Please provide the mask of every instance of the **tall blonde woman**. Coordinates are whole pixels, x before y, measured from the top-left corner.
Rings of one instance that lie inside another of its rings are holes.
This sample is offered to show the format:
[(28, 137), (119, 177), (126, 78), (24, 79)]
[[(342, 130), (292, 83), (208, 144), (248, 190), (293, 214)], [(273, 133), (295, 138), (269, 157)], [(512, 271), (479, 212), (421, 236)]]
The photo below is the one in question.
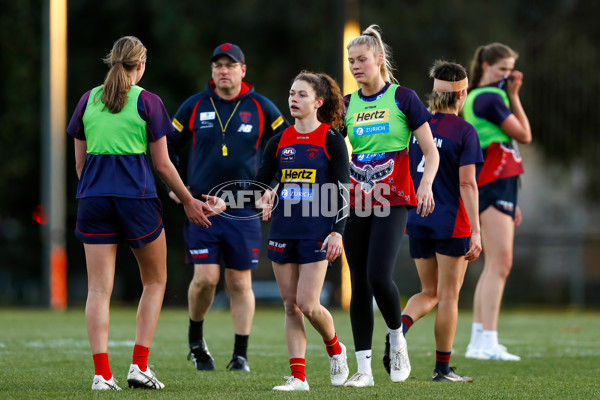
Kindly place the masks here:
[[(344, 237), (344, 244), (351, 274), (352, 290), (350, 314), (359, 371), (346, 382), (346, 386), (362, 387), (374, 385), (371, 366), (372, 338), (374, 326), (373, 299), (374, 297), (388, 328), (388, 336), (385, 357), (390, 366), (390, 377), (393, 382), (401, 382), (407, 379), (411, 370), (406, 343), (402, 330), (400, 296), (393, 278), (393, 272), (407, 220), (408, 209), (416, 206), (419, 214), (426, 217), (434, 208), (432, 185), (438, 166), (439, 158), (428, 123), (431, 116), (414, 91), (398, 85), (392, 75), (390, 49), (383, 43), (378, 26), (372, 25), (347, 45), (350, 70), (361, 89), (344, 97), (347, 106), (345, 121), (346, 131), (353, 149), (350, 165), (351, 187), (351, 211)], [(415, 135), (424, 154), (424, 172), (416, 194), (409, 170), (408, 147), (411, 131)]]
[(131, 248), (138, 262), (143, 289), (138, 308), (135, 343), (132, 362), (128, 371), (127, 380), (130, 387), (156, 389), (165, 388), (147, 365), (149, 350), (156, 328), (166, 286), (166, 244), (162, 220), (162, 209), (146, 154), (149, 146), (156, 171), (160, 176), (181, 198), (187, 215), (194, 223), (206, 227), (211, 224), (208, 218), (224, 208), (224, 202), (211, 197), (207, 203), (194, 199), (185, 187), (173, 165), (169, 160), (165, 135), (172, 129), (169, 117), (159, 97), (137, 86), (145, 71), (147, 50), (138, 38), (127, 36), (117, 40), (105, 60), (110, 68), (103, 85), (94, 88), (82, 95), (66, 131), (74, 138), (76, 165), (79, 181), (77, 191), (79, 202), (75, 234), (84, 244), (88, 278), (88, 295), (86, 305), (86, 322), (95, 368), (92, 390), (120, 390), (110, 370), (108, 358), (109, 308), (114, 279), (117, 243), (126, 242)]

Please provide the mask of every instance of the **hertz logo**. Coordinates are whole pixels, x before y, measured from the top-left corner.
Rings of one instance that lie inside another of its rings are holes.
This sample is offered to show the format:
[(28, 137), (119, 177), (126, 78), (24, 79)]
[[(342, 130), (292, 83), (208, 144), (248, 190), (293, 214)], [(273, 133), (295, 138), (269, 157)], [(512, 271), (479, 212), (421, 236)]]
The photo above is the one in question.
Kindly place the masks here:
[(284, 182), (313, 183), (317, 182), (316, 181), (316, 169), (282, 169), (282, 176), (281, 181)]
[(358, 112), (353, 115), (354, 125), (368, 124), (372, 123), (389, 122), (389, 109), (383, 109), (381, 110), (376, 110), (364, 112)]

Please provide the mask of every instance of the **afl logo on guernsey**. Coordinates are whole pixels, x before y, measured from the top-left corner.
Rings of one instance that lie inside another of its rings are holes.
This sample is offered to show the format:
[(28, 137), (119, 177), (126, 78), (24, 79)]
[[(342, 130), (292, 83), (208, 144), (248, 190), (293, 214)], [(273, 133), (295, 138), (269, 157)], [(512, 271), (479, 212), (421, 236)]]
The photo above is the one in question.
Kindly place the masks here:
[(293, 147), (288, 147), (284, 149), (283, 150), (281, 154), (281, 161), (293, 161), (295, 157), (296, 151)]

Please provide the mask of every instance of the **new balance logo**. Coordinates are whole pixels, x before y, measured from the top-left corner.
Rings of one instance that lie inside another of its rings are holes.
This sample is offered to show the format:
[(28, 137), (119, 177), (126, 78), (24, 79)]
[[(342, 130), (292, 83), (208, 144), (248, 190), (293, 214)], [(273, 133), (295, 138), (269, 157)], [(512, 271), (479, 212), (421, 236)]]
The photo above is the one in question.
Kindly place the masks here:
[(238, 130), (238, 132), (249, 133), (252, 131), (253, 126), (251, 125), (245, 124), (241, 124)]

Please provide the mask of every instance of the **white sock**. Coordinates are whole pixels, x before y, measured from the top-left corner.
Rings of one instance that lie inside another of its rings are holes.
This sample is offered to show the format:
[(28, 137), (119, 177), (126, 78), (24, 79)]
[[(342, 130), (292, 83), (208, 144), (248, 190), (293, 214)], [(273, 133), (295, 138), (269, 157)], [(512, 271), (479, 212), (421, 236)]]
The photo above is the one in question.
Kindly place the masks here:
[(398, 329), (392, 329), (388, 328), (388, 331), (390, 335), (390, 347), (393, 349), (398, 349), (402, 347), (404, 347), (405, 342), (403, 332), (402, 325), (402, 323)]
[(484, 330), (482, 334), (482, 338), (481, 347), (484, 349), (491, 349), (497, 346), (498, 344), (498, 335), (497, 331), (488, 330)]
[(469, 346), (475, 348), (480, 348), (482, 343), (481, 344), (481, 340), (483, 332), (483, 323), (473, 322), (472, 325), (471, 337), (470, 339)]
[(372, 375), (371, 363), (372, 357), (372, 350), (368, 349), (370, 350), (356, 351), (356, 356), (358, 367), (358, 372), (367, 374)]

